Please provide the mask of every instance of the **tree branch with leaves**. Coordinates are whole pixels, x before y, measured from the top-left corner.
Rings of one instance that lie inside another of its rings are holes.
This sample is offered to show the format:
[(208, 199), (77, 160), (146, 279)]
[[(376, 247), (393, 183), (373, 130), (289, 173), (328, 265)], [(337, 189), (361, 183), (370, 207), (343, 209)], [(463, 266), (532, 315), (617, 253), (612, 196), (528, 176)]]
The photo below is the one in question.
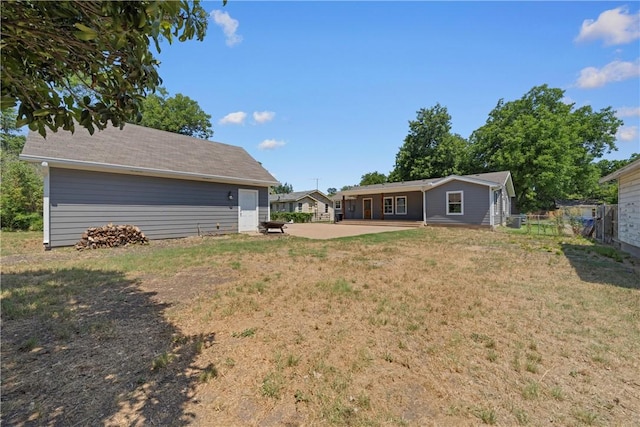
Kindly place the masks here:
[(204, 40), (209, 17), (198, 1), (182, 1), (93, 2), (87, 1), (2, 1), (0, 45), (2, 53), (2, 69), (0, 105), (3, 109), (17, 107), (18, 127), (26, 125), (46, 137), (47, 129), (54, 132), (60, 129), (73, 132), (77, 122), (91, 133), (98, 129), (103, 129), (109, 124), (122, 127), (128, 121), (138, 120), (142, 102), (147, 94), (154, 92), (162, 82), (158, 72), (159, 63), (150, 50), (151, 42), (160, 53), (160, 43), (164, 40), (171, 44), (175, 40), (182, 42), (193, 38)]

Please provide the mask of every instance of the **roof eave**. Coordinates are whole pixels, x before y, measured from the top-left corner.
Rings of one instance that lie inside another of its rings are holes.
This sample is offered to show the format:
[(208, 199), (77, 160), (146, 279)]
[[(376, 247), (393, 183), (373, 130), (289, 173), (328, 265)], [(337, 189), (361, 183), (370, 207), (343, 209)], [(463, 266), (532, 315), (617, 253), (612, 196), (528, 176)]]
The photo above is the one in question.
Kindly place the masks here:
[(640, 159), (639, 159), (619, 169), (604, 177), (600, 178), (599, 183), (603, 183), (614, 180), (619, 178), (620, 175), (632, 170), (636, 168), (640, 168)]
[(57, 167), (69, 169), (96, 171), (148, 176), (179, 179), (212, 182), (246, 185), (252, 185), (262, 187), (274, 186), (280, 184), (276, 181), (264, 180), (258, 179), (224, 176), (178, 171), (110, 164), (104, 163), (76, 161), (72, 160), (28, 155), (20, 154), (19, 159), (29, 162), (36, 163), (47, 162), (50, 167)]

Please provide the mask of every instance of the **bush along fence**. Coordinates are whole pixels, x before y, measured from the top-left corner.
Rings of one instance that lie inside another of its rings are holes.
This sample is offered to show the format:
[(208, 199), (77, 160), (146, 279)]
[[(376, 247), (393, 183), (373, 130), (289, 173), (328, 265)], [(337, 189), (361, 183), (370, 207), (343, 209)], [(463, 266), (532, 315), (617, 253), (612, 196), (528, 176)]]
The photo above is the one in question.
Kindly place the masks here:
[(279, 221), (299, 223), (304, 223), (311, 222), (313, 217), (313, 213), (295, 212), (271, 212), (271, 221)]

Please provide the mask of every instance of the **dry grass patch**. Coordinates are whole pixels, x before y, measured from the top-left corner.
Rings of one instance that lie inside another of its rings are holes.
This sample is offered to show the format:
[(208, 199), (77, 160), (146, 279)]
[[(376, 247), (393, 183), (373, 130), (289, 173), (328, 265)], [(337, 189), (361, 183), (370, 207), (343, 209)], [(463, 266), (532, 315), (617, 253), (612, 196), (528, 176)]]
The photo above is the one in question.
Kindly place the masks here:
[[(81, 253), (52, 251), (51, 257), (26, 253), (35, 262), (3, 263), (2, 421), (12, 425), (59, 422), (124, 425), (145, 423), (209, 425), (460, 425), (478, 424), (517, 425), (639, 425), (640, 288), (637, 260), (621, 255), (622, 263), (585, 241), (480, 231), (427, 228), (332, 240), (315, 241), (284, 236), (244, 236), (183, 240), (144, 247)], [(92, 399), (74, 399), (69, 391), (91, 387)], [(62, 366), (65, 376), (49, 374)]]

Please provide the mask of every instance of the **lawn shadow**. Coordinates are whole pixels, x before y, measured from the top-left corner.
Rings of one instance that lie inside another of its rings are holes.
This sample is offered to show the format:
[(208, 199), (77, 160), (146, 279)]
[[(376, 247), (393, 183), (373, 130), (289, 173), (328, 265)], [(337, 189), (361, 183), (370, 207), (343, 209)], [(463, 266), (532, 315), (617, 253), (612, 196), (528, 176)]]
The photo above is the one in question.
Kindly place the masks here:
[(562, 250), (565, 256), (569, 261), (582, 281), (610, 285), (631, 289), (640, 289), (640, 260), (639, 260), (608, 246), (588, 246), (569, 244), (562, 244)]
[(185, 404), (192, 396), (201, 370), (194, 365), (195, 358), (203, 346), (212, 344), (214, 336), (185, 337), (165, 319), (163, 313), (167, 306), (153, 301), (153, 293), (141, 291), (136, 281), (126, 278), (121, 272), (72, 268), (59, 270), (49, 269), (2, 275), (2, 323), (1, 350), (2, 362), (1, 423), (8, 425), (140, 425), (145, 424), (178, 426), (190, 424), (194, 416), (184, 413)]

